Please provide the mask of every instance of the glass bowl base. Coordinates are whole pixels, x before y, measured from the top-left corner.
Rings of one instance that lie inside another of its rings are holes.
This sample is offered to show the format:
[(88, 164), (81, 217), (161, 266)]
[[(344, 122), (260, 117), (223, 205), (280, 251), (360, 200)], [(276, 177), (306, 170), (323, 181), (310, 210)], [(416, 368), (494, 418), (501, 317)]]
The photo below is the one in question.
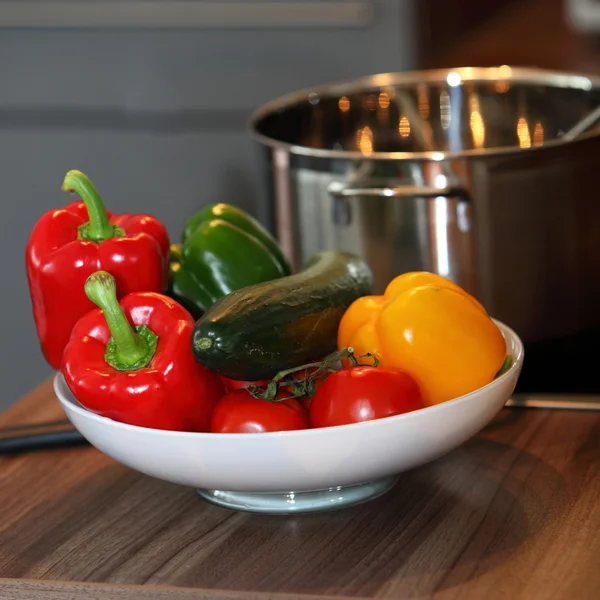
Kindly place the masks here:
[(269, 493), (231, 492), (226, 491), (197, 489), (198, 494), (207, 501), (222, 507), (238, 511), (242, 511), (267, 514), (286, 514), (319, 512), (335, 510), (371, 500), (389, 491), (398, 482), (399, 474), (373, 481), (356, 485), (338, 486), (322, 490), (314, 491)]

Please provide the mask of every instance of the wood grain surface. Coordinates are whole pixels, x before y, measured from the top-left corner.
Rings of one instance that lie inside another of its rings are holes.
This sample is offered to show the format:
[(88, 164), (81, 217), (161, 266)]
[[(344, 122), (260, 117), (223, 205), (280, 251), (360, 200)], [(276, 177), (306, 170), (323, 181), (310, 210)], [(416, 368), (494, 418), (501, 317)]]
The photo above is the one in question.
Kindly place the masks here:
[(40, 423), (64, 419), (66, 420), (66, 416), (59, 402), (56, 398), (53, 391), (52, 380), (49, 379), (36, 387), (22, 399), (0, 414), (0, 427), (4, 428), (18, 425)]
[(216, 591), (158, 586), (119, 585), (86, 583), (44, 582), (32, 580), (9, 580), (0, 578), (0, 599), (5, 600), (126, 600), (130, 599), (141, 600), (347, 600), (338, 596), (324, 596), (288, 594), (254, 593), (246, 592)]
[[(395, 489), (375, 501), (337, 512), (285, 517), (235, 513), (201, 501), (194, 490), (158, 481), (120, 466), (91, 447), (51, 451), (0, 459), (0, 577), (33, 580), (183, 587), (242, 597), (252, 594), (285, 594), (310, 596), (460, 599), (501, 598), (549, 598), (598, 599), (600, 593), (600, 412), (506, 409), (483, 433), (449, 455), (429, 465), (404, 474)], [(48, 415), (59, 408), (47, 384), (11, 411), (4, 423), (17, 417)], [(37, 598), (21, 583), (0, 582), (0, 598)], [(136, 588), (115, 588), (118, 598), (138, 598)], [(89, 590), (75, 596), (72, 589), (65, 598), (91, 597)], [(148, 587), (147, 593), (168, 593)], [(55, 598), (65, 590), (57, 584)], [(45, 590), (38, 598), (53, 598)]]

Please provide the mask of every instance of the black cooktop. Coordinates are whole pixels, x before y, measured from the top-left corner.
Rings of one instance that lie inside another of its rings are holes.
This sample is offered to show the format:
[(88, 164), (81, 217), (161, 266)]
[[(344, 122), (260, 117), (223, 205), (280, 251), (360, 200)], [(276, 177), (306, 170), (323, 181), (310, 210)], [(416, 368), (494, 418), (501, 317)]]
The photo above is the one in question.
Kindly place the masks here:
[(580, 394), (600, 394), (600, 327), (584, 332), (555, 340), (525, 344), (525, 357), (522, 373), (516, 388), (517, 393)]

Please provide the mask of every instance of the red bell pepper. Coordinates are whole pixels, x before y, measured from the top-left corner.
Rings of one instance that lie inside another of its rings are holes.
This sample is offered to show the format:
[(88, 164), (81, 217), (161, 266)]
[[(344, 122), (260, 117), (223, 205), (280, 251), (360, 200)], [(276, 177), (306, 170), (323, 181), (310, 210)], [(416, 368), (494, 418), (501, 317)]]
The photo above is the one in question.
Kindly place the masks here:
[(195, 322), (187, 310), (166, 295), (150, 292), (132, 293), (117, 301), (115, 279), (108, 273), (101, 271), (91, 275), (85, 283), (85, 291), (90, 300), (100, 307), (84, 315), (76, 324), (64, 353), (62, 369), (67, 385), (80, 403), (94, 413), (128, 424), (157, 429), (204, 432), (209, 431), (213, 408), (225, 391), (219, 377), (197, 363), (192, 353), (191, 338)]
[(94, 186), (84, 174), (78, 171), (69, 171), (62, 185), (64, 191), (78, 193), (83, 201), (70, 203), (65, 208), (52, 210), (44, 214), (34, 227), (26, 247), (26, 268), (38, 336), (45, 359), (55, 370), (60, 367), (63, 351), (75, 322), (94, 306), (84, 294), (84, 283), (90, 274), (101, 269), (111, 272), (117, 280), (118, 297), (137, 291), (165, 291), (168, 279), (169, 237), (165, 228), (156, 218), (142, 214), (122, 214), (116, 217), (106, 210), (100, 197)]

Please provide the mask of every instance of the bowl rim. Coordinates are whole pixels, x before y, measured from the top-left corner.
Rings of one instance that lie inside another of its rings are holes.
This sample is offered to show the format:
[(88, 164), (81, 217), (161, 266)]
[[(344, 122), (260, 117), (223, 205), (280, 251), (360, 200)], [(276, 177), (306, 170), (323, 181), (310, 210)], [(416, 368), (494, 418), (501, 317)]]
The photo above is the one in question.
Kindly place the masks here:
[(286, 142), (263, 133), (259, 128), (262, 120), (282, 109), (302, 103), (313, 94), (319, 97), (333, 97), (374, 88), (416, 83), (443, 84), (447, 82), (450, 75), (454, 75), (459, 82), (457, 86), (467, 83), (489, 83), (499, 81), (511, 83), (525, 83), (533, 85), (547, 85), (554, 88), (590, 91), (600, 89), (600, 76), (591, 74), (530, 67), (505, 65), (484, 67), (470, 66), (382, 73), (318, 85), (290, 92), (267, 102), (255, 110), (248, 119), (246, 129), (251, 138), (263, 146), (276, 150), (288, 152), (293, 155), (327, 159), (363, 160), (407, 160), (433, 162), (463, 158), (471, 159), (513, 154), (538, 153), (553, 148), (577, 143), (600, 136), (597, 131), (587, 131), (572, 139), (555, 138), (547, 141), (542, 145), (523, 148), (514, 145), (475, 149), (455, 150), (385, 152), (377, 151), (365, 154), (357, 150), (344, 150), (313, 148), (301, 144)]
[(94, 413), (81, 405), (75, 403), (63, 394), (60, 389), (63, 385), (76, 400), (75, 396), (71, 392), (61, 371), (56, 372), (53, 379), (53, 385), (56, 396), (63, 407), (68, 410), (87, 420), (95, 422), (101, 425), (132, 432), (149, 432), (160, 437), (176, 436), (177, 438), (204, 439), (250, 440), (255, 439), (279, 438), (284, 437), (288, 439), (327, 435), (328, 432), (350, 431), (359, 429), (363, 431), (367, 429), (379, 426), (383, 423), (392, 423), (414, 419), (425, 413), (439, 412), (469, 401), (473, 396), (495, 388), (521, 368), (524, 358), (524, 346), (522, 341), (513, 329), (498, 320), (493, 319), (505, 338), (508, 347), (509, 342), (516, 348), (512, 354), (513, 362), (507, 371), (486, 385), (473, 391), (453, 399), (406, 413), (369, 421), (319, 428), (313, 428), (289, 431), (273, 432), (267, 432), (258, 434), (197, 432), (166, 430), (138, 426), (120, 422)]

